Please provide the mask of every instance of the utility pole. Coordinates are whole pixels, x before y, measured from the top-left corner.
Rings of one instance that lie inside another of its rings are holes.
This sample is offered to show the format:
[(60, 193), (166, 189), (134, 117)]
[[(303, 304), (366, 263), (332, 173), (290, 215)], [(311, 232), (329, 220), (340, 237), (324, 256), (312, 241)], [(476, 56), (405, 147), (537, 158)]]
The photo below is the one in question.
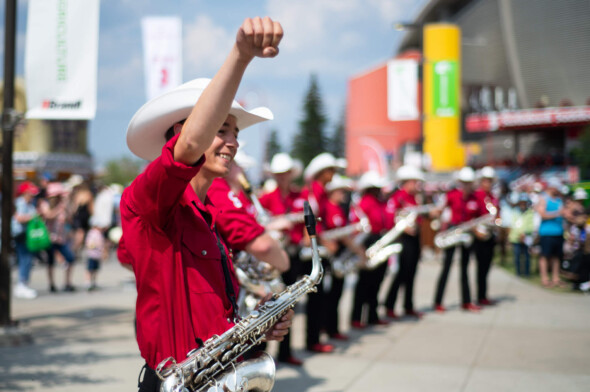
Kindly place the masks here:
[(2, 208), (2, 230), (1, 237), (2, 241), (0, 265), (0, 327), (9, 327), (14, 324), (11, 318), (11, 274), (9, 257), (11, 248), (11, 222), (13, 206), (13, 137), (15, 126), (17, 122), (17, 117), (14, 107), (15, 40), (16, 20), (16, 0), (6, 0), (5, 11), (5, 33), (4, 74), (2, 124)]

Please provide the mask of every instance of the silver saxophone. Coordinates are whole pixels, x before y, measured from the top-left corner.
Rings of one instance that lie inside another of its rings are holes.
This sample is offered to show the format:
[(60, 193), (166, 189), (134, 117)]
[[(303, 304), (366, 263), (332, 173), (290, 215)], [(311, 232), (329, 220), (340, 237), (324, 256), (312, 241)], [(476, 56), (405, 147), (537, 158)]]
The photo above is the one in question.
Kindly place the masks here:
[(491, 203), (486, 203), (486, 208), (489, 213), (465, 222), (438, 233), (434, 237), (434, 243), (438, 248), (445, 249), (459, 245), (470, 246), (473, 241), (473, 236), (472, 232), (475, 230), (479, 232), (482, 239), (489, 239), (491, 235), (490, 227), (501, 224), (497, 215), (497, 208)]
[(262, 305), (246, 317), (241, 319), (231, 328), (221, 335), (215, 335), (208, 339), (202, 347), (194, 349), (187, 354), (187, 358), (177, 363), (174, 358), (166, 358), (156, 367), (156, 373), (162, 381), (160, 392), (228, 392), (268, 392), (273, 388), (275, 377), (275, 367), (273, 359), (264, 352), (261, 357), (237, 363), (238, 358), (251, 348), (261, 342), (265, 335), (281, 317), (308, 293), (315, 291), (323, 276), (323, 269), (319, 255), (315, 229), (315, 218), (308, 202), (305, 202), (304, 211), (306, 228), (311, 240), (311, 246), (313, 250), (312, 271)]
[[(279, 271), (268, 263), (258, 259), (252, 255), (244, 251), (239, 251), (233, 261), (233, 263), (239, 283), (243, 290), (240, 290), (238, 298), (239, 316), (244, 317), (254, 310), (260, 300), (268, 294), (282, 292), (285, 287)], [(259, 224), (264, 225), (269, 223), (271, 218), (270, 214), (261, 204), (256, 195), (252, 192), (252, 188), (249, 182), (243, 173), (239, 173), (237, 179), (240, 183), (246, 194), (252, 202), (257, 213), (255, 218)], [(280, 241), (281, 233), (277, 232), (268, 232), (275, 240)]]
[[(357, 254), (347, 247), (338, 255), (332, 258), (331, 261), (332, 272), (336, 278), (342, 279), (347, 275), (358, 271), (361, 267), (361, 260)], [(350, 206), (355, 212), (360, 221), (352, 225), (345, 226), (341, 229), (352, 226), (356, 229), (353, 233), (357, 233), (352, 241), (359, 246), (363, 246), (366, 239), (371, 232), (371, 227), (369, 219), (364, 212), (354, 203)], [(323, 239), (330, 232), (326, 232), (322, 234)], [(329, 231), (335, 231), (340, 229), (334, 229)]]
[(372, 269), (389, 259), (391, 255), (401, 252), (403, 246), (399, 243), (394, 243), (406, 229), (415, 225), (416, 220), (419, 215), (428, 213), (437, 207), (433, 204), (420, 205), (407, 207), (402, 209), (396, 219), (394, 227), (387, 232), (378, 240), (366, 250), (366, 255), (368, 260), (366, 267)]
[[(281, 215), (273, 216), (263, 207), (255, 193), (253, 192), (251, 184), (243, 173), (238, 173), (237, 178), (246, 194), (252, 202), (257, 214), (256, 219), (262, 226), (266, 226), (274, 220), (284, 219), (292, 223), (303, 223), (304, 219), (304, 215), (303, 212), (298, 212), (288, 213)], [(283, 232), (277, 231), (268, 231), (271, 236), (285, 246), (286, 240)]]
[(233, 263), (240, 286), (244, 289), (239, 292), (238, 301), (239, 316), (245, 317), (255, 309), (261, 299), (267, 295), (273, 293), (279, 293), (285, 289), (285, 285), (278, 270), (266, 262), (257, 259), (253, 256), (246, 252), (242, 251), (236, 255)]

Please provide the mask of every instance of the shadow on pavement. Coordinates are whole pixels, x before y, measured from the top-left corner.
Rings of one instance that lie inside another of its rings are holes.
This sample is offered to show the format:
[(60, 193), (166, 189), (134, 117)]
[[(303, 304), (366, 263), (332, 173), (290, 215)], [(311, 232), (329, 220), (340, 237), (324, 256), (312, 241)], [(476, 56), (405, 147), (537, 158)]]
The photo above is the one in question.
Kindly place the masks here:
[[(94, 384), (112, 382), (114, 378), (95, 375), (83, 370), (101, 362), (127, 358), (134, 358), (136, 354), (112, 352), (112, 344), (133, 339), (132, 314), (126, 309), (96, 307), (73, 312), (44, 314), (19, 320), (22, 325), (30, 329), (33, 339), (32, 344), (0, 348), (0, 390), (21, 391), (36, 389), (42, 385), (46, 388), (76, 384)], [(117, 327), (117, 323), (129, 329), (129, 334), (103, 334), (108, 327)]]

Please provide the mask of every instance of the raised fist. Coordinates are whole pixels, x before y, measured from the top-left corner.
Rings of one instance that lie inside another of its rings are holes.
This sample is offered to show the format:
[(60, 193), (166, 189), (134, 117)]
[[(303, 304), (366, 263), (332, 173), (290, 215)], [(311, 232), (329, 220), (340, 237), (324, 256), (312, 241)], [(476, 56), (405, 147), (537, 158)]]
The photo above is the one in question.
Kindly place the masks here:
[(241, 55), (249, 58), (256, 57), (261, 57), (268, 58), (275, 57), (279, 51), (278, 46), (283, 36), (283, 30), (280, 23), (273, 21), (268, 17), (261, 18), (257, 17), (254, 18), (246, 18), (240, 27), (237, 34), (236, 41), (236, 45)]

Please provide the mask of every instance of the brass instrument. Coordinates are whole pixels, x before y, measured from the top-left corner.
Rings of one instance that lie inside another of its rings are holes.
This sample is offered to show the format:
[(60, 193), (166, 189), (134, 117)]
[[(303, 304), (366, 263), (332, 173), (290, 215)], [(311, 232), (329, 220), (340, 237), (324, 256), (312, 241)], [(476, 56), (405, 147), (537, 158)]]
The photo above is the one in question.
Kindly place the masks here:
[(437, 247), (444, 249), (458, 245), (469, 246), (473, 243), (473, 231), (477, 231), (483, 240), (488, 239), (491, 237), (490, 227), (500, 225), (500, 220), (497, 216), (497, 208), (491, 203), (487, 203), (486, 207), (489, 213), (460, 224), (439, 233), (435, 235), (434, 242)]
[(402, 249), (402, 245), (394, 242), (407, 228), (414, 226), (416, 220), (419, 215), (429, 213), (436, 208), (436, 204), (426, 204), (407, 207), (402, 209), (397, 216), (395, 225), (377, 241), (367, 249), (366, 254), (368, 259), (367, 268), (371, 269), (376, 267), (387, 260), (392, 254), (400, 253)]
[(239, 283), (243, 290), (240, 290), (238, 297), (238, 307), (240, 316), (245, 317), (253, 311), (263, 297), (271, 293), (278, 293), (284, 290), (285, 285), (278, 270), (269, 264), (259, 260), (246, 252), (242, 251), (237, 254), (233, 263)]
[(315, 291), (323, 276), (323, 267), (319, 256), (315, 228), (315, 218), (307, 201), (305, 207), (305, 222), (313, 251), (312, 272), (272, 298), (221, 335), (215, 335), (208, 339), (202, 347), (190, 351), (185, 360), (178, 362), (173, 358), (168, 358), (162, 361), (155, 370), (158, 377), (163, 381), (160, 390), (162, 392), (183, 392), (244, 391), (269, 392), (274, 384), (275, 368), (273, 359), (267, 354), (253, 360), (249, 360), (236, 364), (238, 358), (254, 346), (261, 342), (267, 331), (271, 329), (283, 315), (308, 293)]
[(398, 243), (393, 243), (408, 227), (412, 227), (418, 215), (416, 212), (411, 212), (397, 220), (396, 224), (378, 240), (366, 250), (367, 262), (366, 268), (373, 269), (387, 260), (393, 254), (401, 252), (402, 248), (402, 245)]
[[(348, 274), (357, 271), (360, 267), (360, 260), (359, 256), (349, 249), (347, 248), (337, 256), (331, 259), (332, 272), (336, 278), (343, 278)], [(371, 232), (371, 226), (367, 217), (362, 211), (357, 211), (360, 221), (352, 225), (345, 226), (339, 229), (344, 229), (348, 227), (353, 227), (355, 228), (354, 232), (357, 232), (353, 240), (356, 245), (361, 246)], [(322, 237), (324, 238), (330, 232), (336, 232), (337, 228), (323, 233)], [(345, 229), (340, 232), (341, 233), (345, 232)]]
[[(256, 220), (263, 226), (268, 226), (271, 222), (283, 219), (291, 223), (303, 223), (304, 219), (304, 215), (303, 212), (296, 212), (273, 216), (262, 206), (257, 196), (253, 191), (250, 183), (243, 173), (238, 173), (237, 178), (246, 194), (252, 202), (257, 213)], [(268, 230), (271, 237), (280, 242), (284, 247), (286, 244), (285, 234), (276, 230)]]

